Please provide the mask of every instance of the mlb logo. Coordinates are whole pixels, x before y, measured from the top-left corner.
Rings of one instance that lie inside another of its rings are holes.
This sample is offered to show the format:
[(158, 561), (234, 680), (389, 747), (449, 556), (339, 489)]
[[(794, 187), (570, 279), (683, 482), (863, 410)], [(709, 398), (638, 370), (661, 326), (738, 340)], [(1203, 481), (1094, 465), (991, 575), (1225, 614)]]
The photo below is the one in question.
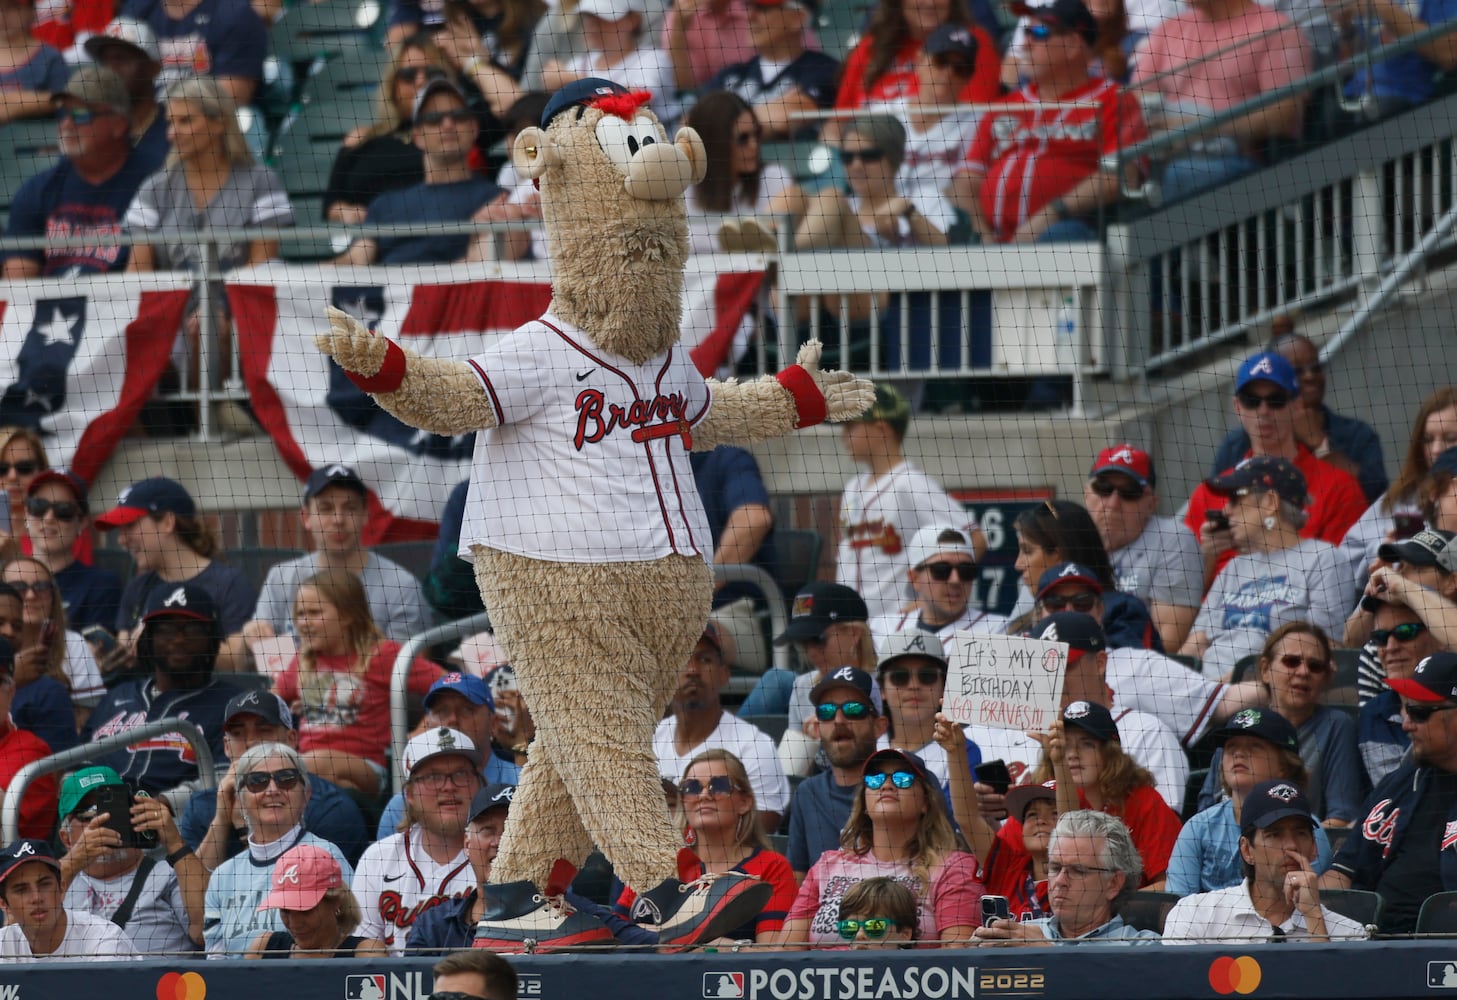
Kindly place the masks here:
[(709, 1000), (716, 998), (743, 998), (745, 994), (745, 975), (741, 972), (703, 973), (703, 997)]
[(384, 1000), (385, 995), (386, 975), (346, 975), (345, 994), (345, 1000)]
[(1427, 963), (1427, 986), (1432, 989), (1457, 989), (1457, 962), (1445, 961), (1432, 961)]

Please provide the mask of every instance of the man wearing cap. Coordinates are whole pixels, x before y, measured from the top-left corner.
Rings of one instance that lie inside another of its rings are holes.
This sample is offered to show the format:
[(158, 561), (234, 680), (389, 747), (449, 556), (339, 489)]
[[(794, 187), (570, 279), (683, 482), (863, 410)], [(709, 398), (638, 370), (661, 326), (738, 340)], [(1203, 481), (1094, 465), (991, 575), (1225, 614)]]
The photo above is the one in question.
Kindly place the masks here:
[(1358, 743), (1366, 773), (1372, 785), (1376, 785), (1400, 765), (1410, 746), (1410, 738), (1405, 730), (1400, 697), (1389, 685), (1390, 679), (1411, 679), (1418, 663), (1443, 649), (1440, 639), (1411, 607), (1367, 595), (1361, 602), (1362, 613), (1371, 617), (1373, 629), (1365, 651), (1374, 650), (1379, 659), (1383, 680), (1380, 692), (1361, 705), (1357, 719)]
[[(491, 688), (485, 680), (466, 673), (450, 672), (434, 681), (423, 699), (425, 714), (423, 729), (446, 727), (464, 733), (482, 752), (481, 778), (488, 785), (515, 785), (519, 779), (520, 768), (514, 759), (500, 755), (495, 744), (496, 708)], [(405, 812), (405, 797), (398, 792), (389, 801), (381, 815), (376, 835), (380, 841), (398, 832)]]
[[(1295, 437), (1295, 420), (1304, 405), (1294, 367), (1282, 355), (1266, 351), (1251, 356), (1241, 364), (1235, 384), (1234, 413), (1250, 439), (1250, 450), (1242, 457), (1271, 457), (1288, 459), (1304, 475), (1309, 502), (1303, 505), (1308, 517), (1299, 535), (1339, 545), (1345, 534), (1367, 508), (1363, 492), (1354, 477), (1319, 458)], [(1184, 523), (1200, 539), (1207, 582), (1235, 555), (1228, 529), (1207, 520), (1208, 513), (1223, 510), (1224, 503), (1210, 488), (1207, 481), (1194, 490), (1184, 516)]]
[[(1111, 81), (1092, 74), (1092, 46), (1098, 34), (1098, 24), (1081, 0), (1055, 0), (1044, 6), (1012, 3), (1011, 11), (1028, 19), (1027, 85), (984, 114), (961, 169), (953, 184), (953, 202), (971, 217), (973, 228), (987, 243), (1094, 239), (1092, 224), (1099, 208), (1119, 197), (1120, 176), (1100, 170), (1100, 158), (1147, 137), (1137, 102)], [(1085, 109), (1056, 111), (1060, 128), (1050, 132), (1042, 119), (1049, 113), (1038, 106), (1046, 102), (1078, 102), (1090, 105)]]
[(1001, 634), (1006, 630), (1007, 618), (982, 610), (972, 603), (977, 577), (977, 550), (972, 537), (964, 528), (942, 524), (923, 527), (915, 533), (908, 548), (910, 567), (906, 574), (917, 600), (909, 608), (877, 617), (869, 623), (872, 635), (878, 644), (896, 632), (910, 628), (934, 635), (944, 643), (950, 643), (955, 632), (962, 631), (983, 634)]
[(61, 156), (57, 163), (25, 181), (13, 196), (5, 237), (64, 235), (68, 238), (96, 237), (94, 246), (21, 250), (6, 253), (0, 277), (14, 279), (110, 273), (124, 270), (129, 258), (128, 246), (114, 241), (121, 235), (124, 214), (141, 185), (156, 166), (148, 157), (133, 150), (129, 138), (130, 101), (125, 84), (116, 74), (98, 65), (78, 68), (62, 90), (54, 95), (58, 114), (57, 130)]
[(84, 49), (95, 62), (115, 72), (125, 85), (131, 99), (130, 134), (133, 146), (140, 154), (157, 165), (152, 169), (161, 169), (170, 148), (167, 132), (168, 125), (165, 108), (157, 101), (157, 80), (162, 68), (160, 49), (155, 34), (145, 22), (131, 17), (116, 17), (101, 32), (86, 39)]
[[(212, 788), (200, 788), (191, 796), (177, 823), (181, 836), (211, 870), (246, 847), (247, 826), (238, 798), (234, 763), (250, 748), (263, 743), (278, 743), (297, 749), (298, 737), (292, 713), (286, 703), (271, 691), (250, 690), (237, 693), (228, 702), (223, 713), (223, 745), (226, 762), (220, 759), (218, 784)], [(352, 865), (370, 842), (364, 816), (352, 797), (338, 786), (312, 773), (307, 775), (310, 793), (303, 815), (304, 828), (335, 845)]]
[(1152, 457), (1145, 451), (1123, 442), (1098, 453), (1084, 488), (1084, 505), (1093, 519), (1114, 570), (1117, 590), (1137, 597), (1145, 603), (1166, 650), (1181, 648), (1197, 612), (1203, 592), (1203, 566), (1196, 537), (1175, 518), (1157, 516), (1156, 474)]
[(1215, 942), (1223, 945), (1366, 939), (1369, 935), (1360, 924), (1321, 905), (1317, 873), (1311, 868), (1317, 854), (1314, 830), (1319, 825), (1300, 786), (1282, 779), (1255, 784), (1244, 800), (1239, 847), (1245, 878), (1239, 885), (1184, 897), (1167, 914), (1162, 938), (1163, 944), (1180, 945)]
[(100, 626), (109, 630), (115, 626), (122, 590), (121, 581), (112, 573), (82, 562), (76, 555), (77, 541), (88, 532), (90, 524), (87, 488), (79, 476), (66, 470), (51, 469), (37, 473), (27, 490), (24, 548), (47, 566), (61, 595), (68, 629), (83, 634), (89, 626)]
[(167, 860), (146, 857), (138, 846), (123, 846), (121, 833), (104, 825), (110, 814), (99, 811), (97, 791), (108, 786), (127, 788), (115, 771), (105, 767), (88, 767), (66, 776), (60, 789), (58, 838), (67, 851), (60, 863), (67, 911), (89, 913), (110, 920), (123, 929), (141, 954), (185, 955), (202, 947), (204, 899), (210, 872), (182, 839), (166, 806), (153, 798), (134, 799), (129, 817), (134, 831), (156, 833)]
[[(408, 951), (414, 954), (435, 954), (449, 949), (470, 947), (484, 910), (484, 897), (479, 887), (444, 902), (422, 913), (410, 931)], [(470, 815), (465, 834), (465, 850), (478, 886), (484, 886), (490, 879), (491, 866), (497, 854), (515, 789), (514, 783), (488, 784), (475, 793), (470, 806)]]
[[(480, 127), (462, 91), (446, 78), (434, 78), (419, 90), (413, 106), (411, 140), (423, 155), (424, 180), (420, 184), (382, 194), (369, 204), (366, 225), (449, 223), (490, 220), (479, 211), (488, 206), (502, 211), (520, 208), (503, 204), (507, 196), (494, 184), (473, 174), (468, 160)], [(349, 265), (448, 263), (466, 259), (471, 239), (469, 233), (402, 237), (363, 237), (356, 240), (334, 263)], [(504, 217), (496, 221), (515, 221)]]
[(793, 793), (786, 856), (800, 881), (825, 851), (839, 848), (841, 831), (848, 820), (857, 788), (861, 785), (865, 763), (877, 749), (878, 741), (888, 727), (879, 686), (869, 673), (849, 665), (832, 671), (808, 693), (814, 707), (811, 726), (828, 766), (799, 784)]
[(1162, 651), (1161, 638), (1154, 628), (1152, 618), (1146, 606), (1135, 596), (1106, 588), (1104, 578), (1088, 566), (1066, 561), (1049, 567), (1039, 576), (1033, 613), (1035, 618), (1067, 610), (1093, 614), (1102, 624), (1111, 648), (1130, 647)]
[[(887, 731), (879, 738), (878, 748), (898, 748), (916, 753), (944, 789), (949, 779), (949, 764), (945, 748), (934, 740), (935, 720), (944, 692), (948, 668), (946, 653), (940, 640), (934, 635), (915, 629), (893, 633), (880, 647), (877, 678), (888, 723)], [(969, 765), (974, 768), (982, 760), (976, 744), (969, 742), (966, 748)]]
[(417, 579), (405, 568), (365, 548), (362, 539), (368, 516), (368, 487), (353, 469), (335, 463), (314, 470), (308, 477), (303, 493), (300, 521), (312, 540), (314, 552), (271, 567), (262, 586), (252, 620), (243, 628), (244, 637), (250, 641), (293, 632), (292, 620), (294, 601), (299, 583), (318, 572), (331, 569), (347, 570), (360, 578), (368, 599), (371, 617), (387, 638), (403, 642), (428, 628), (432, 620)]
[(1391, 603), (1411, 610), (1426, 627), (1434, 630), (1440, 648), (1453, 642), (1445, 626), (1447, 617), (1457, 611), (1457, 534), (1434, 528), (1426, 528), (1410, 538), (1381, 544), (1376, 551), (1378, 562), (1369, 572), (1362, 575), (1363, 598), (1345, 622), (1344, 645), (1362, 648), (1358, 685), (1362, 703), (1384, 692), (1384, 660), (1379, 660), (1380, 648), (1369, 643), (1375, 612), (1380, 603)]
[(118, 5), (118, 14), (143, 21), (151, 28), (159, 42), (163, 66), (160, 85), (164, 88), (177, 80), (194, 75), (213, 76), (239, 109), (249, 105), (262, 78), (267, 46), (267, 26), (250, 4), (231, 3), (226, 0), (125, 0)]
[(0, 959), (21, 963), (51, 958), (69, 961), (104, 962), (139, 958), (135, 947), (124, 931), (107, 919), (83, 912), (68, 913), (64, 908), (60, 866), (49, 845), (42, 839), (18, 840), (0, 852), (0, 907), (6, 915), (6, 925), (0, 929)]
[(772, 739), (755, 726), (724, 710), (719, 695), (729, 675), (717, 629), (711, 622), (706, 627), (683, 670), (669, 713), (657, 727), (652, 744), (661, 776), (675, 782), (681, 778), (691, 758), (707, 749), (724, 749), (733, 753), (743, 764), (757, 802), (760, 824), (766, 832), (776, 830), (789, 802), (789, 787)]
[(874, 404), (858, 419), (842, 424), (842, 439), (849, 458), (867, 469), (852, 479), (845, 488), (840, 501), (836, 581), (859, 592), (873, 617), (898, 612), (906, 603), (905, 572), (911, 568), (905, 546), (920, 528), (934, 524), (950, 525), (971, 533), (974, 548), (980, 553), (986, 544), (971, 514), (945, 492), (942, 487), (904, 458), (903, 444), (912, 414), (908, 401), (890, 385), (877, 384)]
[[(189, 583), (156, 587), (149, 597), (136, 643), (136, 663), (151, 676), (126, 681), (108, 691), (86, 722), (81, 734), (83, 741), (101, 740), (165, 718), (185, 718), (200, 728), (216, 760), (224, 756), (223, 715), (233, 690), (216, 682), (212, 671), (223, 639), (210, 593)], [(163, 733), (129, 745), (97, 759), (117, 771), (131, 785), (167, 799), (174, 812), (180, 812), (198, 779), (197, 761), (190, 743), (178, 733)]]
[(748, 7), (748, 28), (753, 47), (752, 57), (723, 67), (716, 73), (704, 91), (729, 90), (753, 107), (765, 140), (786, 139), (806, 130), (806, 123), (793, 121), (791, 117), (796, 112), (810, 112), (830, 107), (834, 102), (839, 64), (832, 56), (805, 48), (805, 32), (814, 11), (810, 0), (750, 0)]
[(481, 754), (467, 735), (442, 726), (412, 737), (399, 764), (405, 776), (406, 828), (366, 848), (351, 886), (364, 914), (356, 934), (383, 941), (393, 956), (403, 955), (412, 925), (422, 913), (471, 891), (477, 883), (465, 850), (466, 828), (472, 812), (469, 805), (482, 785), (480, 776)]
[[(22, 768), (51, 754), (53, 750), (41, 737), (30, 731), (18, 727), (11, 713), (17, 691), (14, 676), (14, 650), (9, 639), (0, 635), (0, 788), (8, 788), (16, 775)], [(56, 797), (56, 778), (52, 775), (39, 776), (29, 784), (20, 804), (18, 831), (24, 836), (44, 838), (49, 835)], [(62, 709), (62, 718), (74, 723), (68, 697)], [(27, 686), (36, 686), (44, 682), (59, 687), (59, 682), (44, 677)]]

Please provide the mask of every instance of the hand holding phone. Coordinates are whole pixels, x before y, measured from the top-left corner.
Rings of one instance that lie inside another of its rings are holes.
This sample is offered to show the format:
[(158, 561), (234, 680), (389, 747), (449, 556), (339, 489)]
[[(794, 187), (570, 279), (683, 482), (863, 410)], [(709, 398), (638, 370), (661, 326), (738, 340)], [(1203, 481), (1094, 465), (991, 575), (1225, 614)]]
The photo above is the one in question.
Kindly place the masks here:
[(998, 759), (978, 764), (974, 771), (976, 782), (989, 786), (996, 794), (1005, 795), (1011, 786), (1011, 776), (1007, 764), (1002, 760)]
[(1011, 920), (1008, 901), (1005, 896), (984, 894), (981, 898), (982, 927), (988, 927), (996, 920)]
[(1214, 531), (1226, 531), (1230, 530), (1230, 523), (1228, 517), (1223, 510), (1213, 509), (1205, 511), (1205, 521)]

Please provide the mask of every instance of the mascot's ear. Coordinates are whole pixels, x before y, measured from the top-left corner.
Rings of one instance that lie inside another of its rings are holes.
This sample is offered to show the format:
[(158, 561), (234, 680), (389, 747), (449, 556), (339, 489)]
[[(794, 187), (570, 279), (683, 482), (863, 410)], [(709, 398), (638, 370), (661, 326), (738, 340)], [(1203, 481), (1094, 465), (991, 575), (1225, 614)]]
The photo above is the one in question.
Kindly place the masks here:
[(675, 145), (687, 158), (692, 167), (692, 184), (698, 184), (705, 178), (707, 168), (705, 147), (698, 133), (691, 127), (686, 126), (679, 129), (675, 137)]
[(534, 180), (539, 178), (552, 166), (558, 162), (558, 155), (553, 140), (540, 128), (532, 126), (522, 129), (518, 134), (512, 148), (512, 159), (513, 165), (518, 174), (525, 179)]

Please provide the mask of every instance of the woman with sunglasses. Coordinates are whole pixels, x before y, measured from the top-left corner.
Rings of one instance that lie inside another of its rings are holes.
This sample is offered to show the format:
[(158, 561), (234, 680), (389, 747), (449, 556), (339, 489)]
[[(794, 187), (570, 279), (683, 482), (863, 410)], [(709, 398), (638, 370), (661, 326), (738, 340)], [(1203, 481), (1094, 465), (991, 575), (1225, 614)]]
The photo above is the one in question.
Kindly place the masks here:
[(1201, 660), (1203, 674), (1210, 679), (1228, 679), (1239, 659), (1260, 653), (1269, 635), (1290, 621), (1308, 621), (1330, 634), (1342, 626), (1349, 597), (1349, 575), (1337, 549), (1325, 541), (1300, 537), (1306, 522), (1307, 489), (1305, 475), (1288, 459), (1263, 456), (1249, 459), (1225, 475), (1206, 480), (1205, 487), (1213, 495), (1226, 498), (1223, 513), (1236, 554), (1217, 575), (1204, 600), (1181, 654)]
[[(17, 541), (21, 553), (30, 554), (29, 541), (23, 529), (30, 486), (38, 474), (50, 468), (48, 457), (39, 435), (28, 427), (0, 427), (0, 484), (8, 501), (8, 517), (0, 521), (0, 557), (15, 554), (10, 548)], [(83, 532), (77, 540), (74, 554), (88, 565), (93, 557), (91, 532)]]
[(81, 562), (75, 555), (78, 540), (89, 534), (90, 525), (88, 496), (85, 483), (73, 473), (62, 470), (46, 470), (37, 474), (31, 482), (26, 503), (25, 535), (30, 552), (48, 567), (60, 592), (70, 628), (84, 634), (90, 626), (99, 626), (109, 631), (114, 628), (121, 595), (122, 583), (113, 573)]
[(840, 902), (837, 932), (851, 950), (875, 950), (912, 948), (917, 935), (917, 901), (915, 895), (902, 883), (890, 877), (873, 877), (858, 882), (845, 893)]
[(261, 906), (273, 888), (273, 866), (280, 856), (298, 845), (308, 845), (325, 850), (339, 867), (345, 883), (353, 879), (352, 869), (336, 846), (306, 831), (303, 824), (304, 811), (310, 795), (307, 767), (298, 751), (282, 743), (259, 743), (243, 753), (233, 765), (233, 786), (218, 786), (218, 816), (231, 817), (235, 801), (239, 803), (248, 828), (246, 851), (227, 859), (212, 872), (205, 899), (204, 935), (209, 958), (240, 957), (253, 945), (259, 933), (287, 930), (278, 909), (266, 909)]
[(383, 957), (388, 954), (382, 941), (352, 934), (363, 916), (359, 904), (345, 879), (341, 866), (328, 851), (314, 845), (301, 843), (280, 854), (272, 869), (272, 889), (259, 906), (258, 912), (275, 910), (285, 929), (260, 933), (249, 948), (246, 957), (250, 959), (316, 959)]
[(73, 705), (76, 729), (80, 730), (106, 690), (96, 661), (86, 640), (69, 628), (59, 589), (51, 572), (44, 562), (32, 557), (20, 557), (7, 562), (0, 571), (0, 578), (22, 595), (23, 624), (15, 655), (15, 674), (17, 685), (23, 687), (41, 677), (49, 677), (66, 685)]
[(781, 943), (792, 948), (844, 946), (838, 928), (840, 901), (848, 886), (870, 877), (889, 876), (911, 888), (917, 897), (919, 938), (923, 947), (963, 947), (980, 921), (979, 910), (983, 887), (975, 878), (976, 859), (959, 848), (941, 788), (916, 755), (889, 748), (871, 755), (864, 764), (862, 784), (856, 789), (850, 816), (842, 831), (840, 849), (825, 852), (807, 873), (785, 925)]

